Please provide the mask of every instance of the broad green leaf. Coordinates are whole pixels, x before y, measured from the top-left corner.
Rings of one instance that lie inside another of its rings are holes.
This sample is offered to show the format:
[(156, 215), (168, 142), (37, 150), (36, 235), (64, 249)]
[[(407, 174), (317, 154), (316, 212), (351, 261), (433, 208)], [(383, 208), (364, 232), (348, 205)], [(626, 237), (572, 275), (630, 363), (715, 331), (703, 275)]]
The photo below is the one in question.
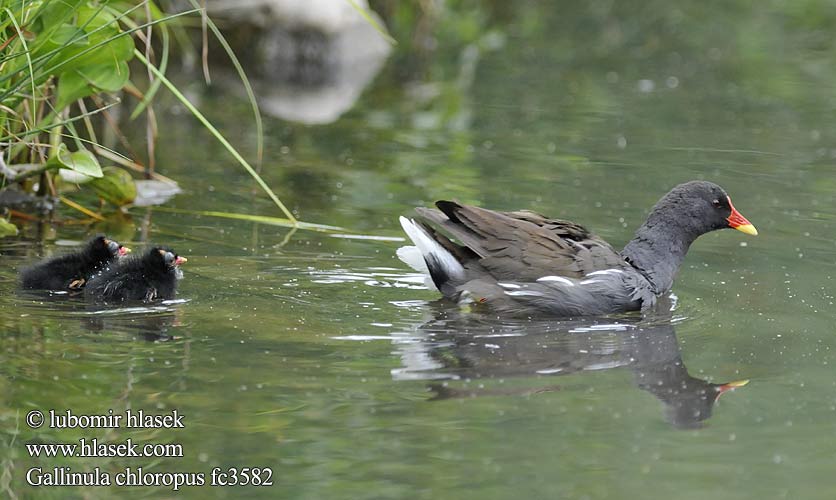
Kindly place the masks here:
[(130, 72), (127, 63), (121, 61), (114, 64), (110, 63), (94, 65), (63, 73), (59, 77), (56, 104), (56, 109), (62, 109), (78, 99), (92, 95), (102, 90), (112, 92), (120, 90), (129, 80)]
[(87, 183), (93, 180), (94, 178), (71, 170), (62, 168), (58, 170), (58, 176), (62, 184), (59, 184), (58, 190), (61, 191), (64, 186), (63, 183), (66, 183), (75, 186)]
[(62, 0), (56, 1), (33, 2), (29, 7), (39, 9), (31, 23), (30, 29), (35, 32), (49, 32), (61, 25), (69, 21), (74, 11), (78, 9), (86, 0)]
[(64, 24), (49, 34), (43, 45), (40, 47), (44, 52), (69, 45), (78, 46), (83, 46), (88, 44), (86, 33), (74, 25), (68, 24)]
[(61, 144), (55, 154), (49, 159), (48, 163), (53, 164), (61, 168), (65, 168), (91, 177), (98, 178), (102, 177), (103, 173), (97, 159), (91, 152), (84, 149), (74, 152), (70, 152), (64, 144)]
[[(134, 41), (128, 34), (121, 34), (114, 32), (106, 36), (90, 35), (89, 46), (95, 48), (87, 52), (83, 52), (89, 47), (71, 46), (59, 52), (53, 61), (62, 61), (51, 65), (52, 71), (60, 74), (81, 68), (102, 64), (111, 64), (129, 60), (133, 57)], [(96, 45), (105, 41), (107, 42), (100, 46)]]
[[(48, 53), (61, 49), (60, 52), (64, 52), (72, 50), (77, 52), (84, 49), (89, 43), (86, 33), (76, 26), (69, 24), (64, 24), (49, 32), (44, 32), (38, 33), (31, 45), (32, 57), (37, 58)], [(57, 52), (51, 56), (56, 57), (59, 52)]]
[(118, 23), (117, 18), (102, 5), (95, 5), (88, 3), (77, 9), (77, 25), (89, 33), (103, 26), (112, 25), (118, 29)]
[(50, 164), (55, 164), (60, 166), (59, 156), (64, 155), (70, 154), (66, 145), (62, 143), (63, 144), (59, 144), (58, 148), (50, 150), (50, 154), (47, 163)]
[(89, 96), (93, 93), (90, 88), (86, 79), (78, 71), (71, 71), (62, 74), (58, 81), (55, 108), (61, 110), (78, 99)]
[[(159, 2), (149, 2), (142, 7), (148, 7), (151, 15), (151, 19), (156, 20), (161, 20), (169, 16), (155, 4)], [(120, 16), (127, 10), (125, 8), (114, 2), (115, 3), (106, 4), (105, 7), (112, 15), (116, 16)]]
[(129, 173), (123, 169), (113, 166), (102, 168), (102, 178), (95, 179), (89, 183), (98, 196), (108, 202), (120, 207), (133, 202), (136, 197), (136, 187), (133, 179)]
[(133, 57), (133, 52), (135, 45), (133, 38), (128, 33), (123, 33), (110, 40), (102, 49), (106, 49), (113, 58), (119, 61), (130, 61)]
[(128, 81), (130, 74), (128, 64), (121, 61), (114, 65), (99, 65), (91, 67), (82, 68), (77, 71), (91, 86), (97, 89), (113, 92), (120, 90)]
[(0, 219), (0, 238), (17, 235), (18, 233), (18, 228), (13, 224), (3, 219)]

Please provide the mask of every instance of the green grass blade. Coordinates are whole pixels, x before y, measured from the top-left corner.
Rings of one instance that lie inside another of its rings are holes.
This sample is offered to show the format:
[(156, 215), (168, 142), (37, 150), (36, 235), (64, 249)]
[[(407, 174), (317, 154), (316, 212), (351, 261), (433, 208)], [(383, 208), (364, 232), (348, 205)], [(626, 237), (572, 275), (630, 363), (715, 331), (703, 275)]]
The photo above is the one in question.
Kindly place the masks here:
[[(130, 116), (130, 120), (137, 118), (146, 108), (150, 104), (162, 84), (159, 80), (153, 80), (148, 89), (144, 94), (142, 99), (132, 112)], [(166, 26), (162, 24), (161, 31), (162, 46), (160, 52), (161, 54), (159, 66), (159, 70), (164, 74), (166, 73), (170, 51), (170, 37), (169, 32)]]
[[(52, 74), (62, 67), (94, 50), (96, 50), (117, 38), (124, 36), (128, 36), (133, 32), (183, 16), (191, 14), (196, 11), (190, 10), (168, 16), (162, 19), (152, 21), (126, 30), (114, 36), (110, 37), (47, 68), (43, 72), (43, 74)], [(41, 70), (57, 52), (63, 49), (60, 47), (33, 60), (33, 64), (36, 71)], [(0, 102), (4, 101), (9, 96), (13, 94), (24, 82), (11, 86), (0, 95)], [(16, 69), (9, 71), (7, 75), (0, 77), (0, 84), (14, 77), (20, 70)], [(107, 28), (107, 24), (92, 31), (88, 34), (83, 36), (79, 35), (79, 39)], [(67, 43), (71, 43), (75, 40), (71, 40)]]
[(4, 136), (0, 136), (0, 142), (12, 142), (18, 144), (24, 139), (30, 136), (50, 131), (57, 127), (61, 127), (69, 123), (82, 119), (86, 116), (91, 116), (102, 112), (110, 108), (119, 104), (120, 102), (116, 101), (93, 111), (56, 122), (46, 120), (42, 120), (42, 122), (47, 124), (16, 134), (11, 134)]
[(342, 227), (311, 223), (269, 216), (255, 215), (238, 213), (215, 211), (209, 211), (189, 210), (164, 207), (155, 207), (154, 210), (166, 212), (222, 218), (247, 221), (261, 224), (277, 226), (310, 230), (321, 232), (335, 232), (346, 231)]
[(397, 42), (377, 21), (367, 10), (361, 7), (353, 0), (347, 0), (348, 3), (381, 35), (386, 41), (392, 45), (397, 45)]
[(10, 16), (10, 20), (13, 24), (20, 42), (25, 50), (25, 54), (29, 71), (29, 81), (31, 85), (32, 105), (32, 109), (36, 109), (35, 102), (37, 97), (34, 78), (34, 71), (31, 56), (24, 36), (22, 30), (18, 24), (16, 19), (10, 9), (6, 8), (6, 12)]
[(134, 54), (137, 59), (148, 67), (150, 70), (201, 123), (227, 150), (245, 169), (253, 178), (256, 182), (267, 194), (276, 205), (293, 224), (299, 224), (297, 220), (261, 177), (226, 139), (180, 91), (153, 65), (149, 62), (139, 50), (135, 49)]
[[(257, 163), (259, 166), (262, 162), (264, 141), (262, 120), (255, 94), (243, 68), (226, 39), (222, 34), (215, 23), (207, 16), (206, 18), (207, 24), (216, 38), (221, 44), (234, 66), (239, 77), (243, 84), (252, 109), (256, 126), (257, 142)], [(198, 8), (197, 0), (191, 0), (192, 7)]]

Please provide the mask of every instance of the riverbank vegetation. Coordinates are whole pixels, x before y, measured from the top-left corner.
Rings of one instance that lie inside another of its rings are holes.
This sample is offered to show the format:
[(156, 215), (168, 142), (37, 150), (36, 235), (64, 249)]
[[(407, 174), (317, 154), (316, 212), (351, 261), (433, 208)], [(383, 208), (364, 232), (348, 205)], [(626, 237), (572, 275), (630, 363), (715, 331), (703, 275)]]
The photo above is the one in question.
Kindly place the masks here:
[[(177, 183), (155, 172), (154, 147), (159, 128), (154, 111), (154, 97), (163, 86), (173, 93), (180, 102), (224, 147), (251, 176), (284, 215), (272, 222), (296, 227), (299, 223), (257, 172), (166, 76), (173, 38), (194, 53), (183, 27), (190, 23), (217, 37), (235, 64), (248, 92), (258, 130), (258, 156), (262, 150), (259, 112), (245, 75), (214, 24), (194, 1), (192, 9), (169, 15), (152, 2), (93, 2), (85, 0), (63, 0), (21, 1), (0, 0), (0, 154), (0, 194), (5, 193), (6, 216), (0, 223), (0, 234), (16, 234), (16, 228), (8, 222), (8, 215), (28, 216), (14, 210), (15, 204), (27, 203), (47, 212), (55, 199), (88, 219), (100, 219), (104, 203), (121, 208), (137, 201), (137, 183), (148, 182), (143, 192), (155, 195), (177, 193)], [(145, 120), (145, 152), (129, 142), (118, 126), (127, 114), (127, 120)], [(99, 209), (90, 206), (90, 194), (99, 199)], [(132, 108), (124, 105), (131, 98)]]

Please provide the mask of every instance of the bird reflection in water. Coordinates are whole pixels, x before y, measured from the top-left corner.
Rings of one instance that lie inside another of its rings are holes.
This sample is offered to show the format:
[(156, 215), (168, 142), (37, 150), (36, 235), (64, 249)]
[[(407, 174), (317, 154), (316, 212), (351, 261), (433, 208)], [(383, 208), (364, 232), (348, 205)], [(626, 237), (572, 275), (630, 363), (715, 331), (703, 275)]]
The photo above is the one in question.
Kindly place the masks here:
[[(164, 342), (176, 338), (168, 331), (173, 327), (180, 326), (182, 313), (179, 308), (159, 308), (155, 310), (146, 306), (145, 311), (137, 311), (133, 313), (122, 308), (111, 314), (96, 314), (96, 312), (81, 317), (83, 327), (92, 332), (106, 332), (110, 334), (117, 333), (152, 342)], [(107, 313), (108, 309), (100, 309), (97, 311)]]
[(19, 293), (21, 297), (31, 300), (37, 312), (27, 312), (33, 316), (42, 318), (55, 317), (65, 322), (75, 320), (83, 329), (96, 334), (106, 333), (110, 336), (124, 336), (154, 342), (168, 341), (177, 338), (169, 331), (183, 324), (184, 311), (178, 305), (186, 301), (181, 300), (163, 301), (153, 305), (142, 304), (135, 306), (112, 306), (86, 303), (78, 296), (79, 292), (60, 292), (26, 291)]
[(722, 394), (747, 384), (748, 380), (714, 383), (690, 375), (682, 359), (674, 325), (669, 317), (638, 321), (637, 316), (594, 321), (504, 322), (498, 325), (495, 318), (481, 318), (438, 306), (436, 318), (419, 326), (418, 331), (425, 340), (401, 344), (400, 350), (403, 366), (392, 372), (395, 379), (428, 379), (433, 400), (486, 396), (530, 395), (561, 391), (561, 385), (549, 384), (535, 388), (489, 387), (485, 384), (468, 384), (462, 388), (450, 379), (506, 379), (510, 377), (559, 376), (585, 372), (620, 368), (631, 371), (637, 387), (652, 394), (663, 404), (665, 419), (676, 428), (688, 429), (701, 427), (711, 416), (715, 404)]

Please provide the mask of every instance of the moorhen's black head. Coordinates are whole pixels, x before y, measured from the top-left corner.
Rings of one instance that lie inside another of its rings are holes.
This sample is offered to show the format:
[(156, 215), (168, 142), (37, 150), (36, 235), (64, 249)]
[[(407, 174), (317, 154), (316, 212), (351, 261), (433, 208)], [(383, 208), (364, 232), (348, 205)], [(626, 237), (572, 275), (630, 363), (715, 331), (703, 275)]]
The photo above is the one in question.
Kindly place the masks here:
[(114, 258), (125, 256), (132, 251), (128, 248), (113, 240), (109, 239), (104, 235), (101, 234), (94, 237), (88, 242), (87, 249), (88, 254), (96, 261), (108, 261)]
[(147, 252), (143, 260), (153, 270), (165, 273), (175, 270), (182, 264), (187, 262), (186, 258), (177, 255), (172, 249), (165, 247), (152, 247)]
[[(675, 377), (649, 381), (654, 383), (639, 384), (640, 388), (649, 391), (664, 403), (665, 416), (668, 421), (677, 428), (686, 429), (698, 428), (702, 426), (704, 421), (710, 418), (715, 404), (722, 394), (744, 386), (748, 384), (748, 380), (735, 381), (722, 384), (716, 384), (692, 377), (685, 370), (683, 365), (682, 370), (682, 378)], [(668, 373), (668, 378), (672, 374)]]
[(655, 205), (648, 219), (648, 225), (659, 223), (667, 225), (677, 226), (683, 231), (695, 237), (711, 231), (726, 228), (732, 228), (751, 235), (757, 235), (757, 231), (753, 225), (735, 209), (728, 194), (719, 186), (713, 183), (705, 181), (691, 181), (675, 187)]

